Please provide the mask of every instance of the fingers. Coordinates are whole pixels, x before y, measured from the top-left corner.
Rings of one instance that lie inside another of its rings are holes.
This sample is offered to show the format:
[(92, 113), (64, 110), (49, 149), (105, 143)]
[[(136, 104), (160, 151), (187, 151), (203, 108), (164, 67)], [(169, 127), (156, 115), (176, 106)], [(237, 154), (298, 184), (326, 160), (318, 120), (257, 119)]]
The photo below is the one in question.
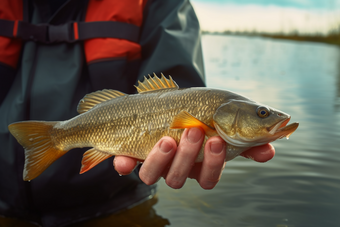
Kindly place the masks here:
[(204, 133), (198, 128), (193, 128), (184, 131), (180, 143), (177, 148), (175, 141), (169, 137), (165, 137), (161, 139), (150, 153), (140, 169), (140, 179), (148, 185), (156, 183), (161, 176), (164, 176), (166, 183), (172, 188), (177, 189), (183, 186), (188, 176), (196, 179), (202, 188), (207, 189), (211, 189), (215, 187), (219, 180), (225, 164), (226, 148), (226, 144), (221, 137), (212, 137), (206, 142), (204, 154), (204, 159), (203, 163), (195, 163), (196, 158), (201, 148), (204, 138)]
[(270, 144), (266, 144), (259, 146), (250, 148), (250, 149), (242, 153), (241, 156), (251, 159), (258, 162), (266, 162), (273, 158), (275, 154), (275, 150), (273, 146)]
[[(223, 170), (225, 165), (226, 147), (226, 143), (218, 136), (209, 138), (205, 144), (204, 153), (204, 159), (202, 163), (194, 163), (200, 150), (204, 139), (204, 132), (197, 128), (191, 128), (184, 131), (180, 142), (178, 146), (173, 138), (169, 137), (163, 137), (154, 147), (143, 164), (140, 170), (139, 175), (142, 181), (149, 185), (156, 183), (162, 175), (165, 179), (166, 184), (172, 188), (177, 189), (182, 187), (188, 177), (196, 179), (202, 188), (206, 189), (210, 189), (214, 188), (220, 179)], [(265, 162), (273, 158), (275, 154), (275, 149), (270, 143), (265, 145), (254, 147), (242, 153), (241, 156), (252, 159), (258, 162)], [(133, 158), (121, 156), (116, 156), (114, 160), (115, 169), (122, 175), (126, 175), (131, 173), (137, 164), (137, 160)]]
[(174, 139), (170, 137), (163, 137), (154, 147), (144, 162), (140, 170), (139, 174), (140, 178), (145, 184), (150, 185), (156, 183), (166, 169), (169, 164), (172, 160), (176, 152), (177, 145)]
[(116, 156), (113, 161), (113, 164), (116, 171), (121, 175), (127, 175), (131, 173), (133, 171), (137, 164), (137, 159), (132, 158), (124, 156)]
[(184, 184), (195, 162), (197, 156), (201, 148), (204, 138), (204, 133), (201, 129), (197, 128), (191, 128), (185, 130), (182, 135), (181, 140), (178, 146), (177, 151), (170, 168), (166, 176), (165, 175), (165, 180), (166, 184), (172, 188), (176, 189), (181, 188)]
[(205, 143), (204, 158), (199, 176), (197, 179), (198, 182), (203, 189), (210, 189), (214, 188), (219, 181), (223, 170), (225, 166), (226, 147), (226, 143), (224, 141), (221, 137), (212, 137)]

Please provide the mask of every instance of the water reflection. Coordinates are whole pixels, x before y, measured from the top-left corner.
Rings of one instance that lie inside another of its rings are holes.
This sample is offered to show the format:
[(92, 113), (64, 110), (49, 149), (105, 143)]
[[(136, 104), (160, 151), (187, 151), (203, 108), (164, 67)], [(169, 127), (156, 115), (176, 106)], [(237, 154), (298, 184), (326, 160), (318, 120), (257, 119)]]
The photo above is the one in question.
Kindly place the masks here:
[(152, 207), (158, 202), (158, 197), (157, 195), (152, 198), (130, 209), (114, 214), (105, 217), (101, 217), (88, 221), (82, 223), (78, 223), (70, 226), (71, 227), (96, 227), (100, 226), (111, 227), (135, 227), (146, 226), (163, 227), (170, 224), (168, 220), (156, 214), (156, 212)]
[[(153, 207), (158, 201), (158, 196), (156, 195), (150, 199), (130, 209), (122, 211), (118, 213), (96, 218), (86, 221), (70, 225), (67, 227), (96, 227), (100, 226), (111, 227), (138, 227), (143, 226), (162, 227), (170, 225), (169, 220), (162, 217), (157, 214)], [(9, 218), (0, 217), (0, 226), (9, 227), (7, 226), (33, 227), (38, 227), (38, 225), (15, 219)]]

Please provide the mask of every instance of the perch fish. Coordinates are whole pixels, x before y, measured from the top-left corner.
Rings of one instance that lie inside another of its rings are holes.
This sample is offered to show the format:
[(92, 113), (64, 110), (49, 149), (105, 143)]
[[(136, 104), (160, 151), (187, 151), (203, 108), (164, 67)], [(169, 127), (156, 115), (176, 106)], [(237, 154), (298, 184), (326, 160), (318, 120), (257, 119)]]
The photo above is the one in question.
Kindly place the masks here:
[[(284, 137), (288, 137), (298, 128), (298, 122), (287, 125), (290, 120), (290, 115), (265, 105), (256, 102), (238, 94), (229, 91), (207, 88), (190, 88), (180, 89), (170, 76), (168, 80), (162, 73), (161, 79), (156, 76), (147, 78), (136, 87), (139, 94), (128, 95), (119, 91), (106, 89), (88, 94), (79, 102), (78, 109), (79, 115), (69, 120), (52, 122), (40, 121), (26, 121), (14, 123), (8, 126), (10, 132), (25, 149), (25, 164), (22, 178), (26, 181), (36, 178), (55, 161), (73, 148), (92, 147), (83, 156), (80, 173), (84, 173), (111, 156), (118, 155), (133, 157), (144, 161), (148, 154), (159, 139), (165, 136), (171, 136), (178, 144), (185, 128), (200, 127), (205, 131), (205, 141), (211, 136), (219, 135), (228, 143), (226, 161), (230, 160), (251, 147), (262, 145)], [(204, 143), (195, 162), (202, 162)]]

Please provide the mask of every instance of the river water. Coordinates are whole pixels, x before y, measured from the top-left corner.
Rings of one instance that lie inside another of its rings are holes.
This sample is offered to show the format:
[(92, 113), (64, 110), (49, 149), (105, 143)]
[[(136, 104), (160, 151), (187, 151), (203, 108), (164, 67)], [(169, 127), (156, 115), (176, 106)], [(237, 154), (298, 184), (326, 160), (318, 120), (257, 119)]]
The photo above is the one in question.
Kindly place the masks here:
[(158, 201), (154, 208), (157, 214), (168, 221), (171, 226), (227, 226), (231, 227), (244, 226), (264, 226), (281, 227), (340, 226), (340, 47), (318, 43), (300, 42), (253, 37), (203, 35), (203, 48), (208, 87), (231, 90), (288, 113), (292, 116), (291, 122), (299, 122), (300, 126), (289, 140), (284, 139), (274, 142), (276, 153), (275, 158), (266, 163), (259, 163), (240, 157), (228, 162), (218, 186), (210, 191), (201, 190), (195, 180), (189, 180), (181, 190), (174, 190), (167, 187), (162, 179), (159, 183)]

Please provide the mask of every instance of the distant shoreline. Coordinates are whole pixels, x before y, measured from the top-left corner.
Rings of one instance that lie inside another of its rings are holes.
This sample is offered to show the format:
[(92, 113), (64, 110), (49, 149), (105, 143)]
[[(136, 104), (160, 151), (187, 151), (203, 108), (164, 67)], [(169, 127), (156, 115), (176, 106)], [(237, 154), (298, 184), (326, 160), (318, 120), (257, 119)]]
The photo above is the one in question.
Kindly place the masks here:
[(232, 32), (228, 31), (222, 32), (214, 32), (202, 31), (202, 34), (223, 35), (231, 35), (250, 36), (265, 37), (269, 38), (278, 39), (282, 39), (298, 41), (303, 41), (316, 42), (325, 43), (333, 45), (337, 45), (340, 46), (340, 33), (327, 35), (328, 36), (322, 35), (310, 35), (290, 34), (270, 34), (266, 33), (250, 32)]

